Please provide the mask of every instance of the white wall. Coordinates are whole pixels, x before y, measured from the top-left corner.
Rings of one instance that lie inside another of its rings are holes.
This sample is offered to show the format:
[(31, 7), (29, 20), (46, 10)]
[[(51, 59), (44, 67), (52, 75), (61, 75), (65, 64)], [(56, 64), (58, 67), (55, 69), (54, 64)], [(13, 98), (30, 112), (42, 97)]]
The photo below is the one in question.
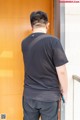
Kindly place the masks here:
[[(73, 88), (73, 84), (72, 75), (75, 74), (79, 76), (80, 76), (80, 3), (66, 3), (65, 6), (65, 48), (66, 54), (68, 58), (69, 62), (67, 66), (68, 73), (69, 87), (68, 96), (68, 100), (66, 106), (66, 112), (65, 117), (66, 119), (64, 120), (73, 120)], [(76, 105), (75, 108), (75, 113), (77, 112), (77, 109), (79, 109), (80, 109), (80, 107), (79, 108), (78, 107), (76, 110)], [(75, 117), (75, 119), (74, 120), (78, 120), (79, 119)], [(75, 106), (77, 103), (76, 104), (77, 100), (76, 102), (75, 100)], [(78, 88), (80, 87), (80, 86), (75, 87)], [(79, 94), (76, 96), (75, 96), (76, 98)], [(79, 107), (80, 105), (80, 103), (79, 101)]]

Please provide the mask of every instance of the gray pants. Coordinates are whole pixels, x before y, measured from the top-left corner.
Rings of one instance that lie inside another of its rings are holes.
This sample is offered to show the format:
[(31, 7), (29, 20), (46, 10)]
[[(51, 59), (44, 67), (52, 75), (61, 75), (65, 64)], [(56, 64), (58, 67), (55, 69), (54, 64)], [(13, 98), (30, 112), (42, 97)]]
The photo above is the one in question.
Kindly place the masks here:
[(24, 119), (22, 120), (39, 120), (40, 115), (41, 116), (41, 120), (58, 120), (58, 104), (59, 102), (58, 101), (52, 102), (46, 102), (33, 100), (29, 99), (31, 100), (25, 100), (23, 96), (23, 105)]

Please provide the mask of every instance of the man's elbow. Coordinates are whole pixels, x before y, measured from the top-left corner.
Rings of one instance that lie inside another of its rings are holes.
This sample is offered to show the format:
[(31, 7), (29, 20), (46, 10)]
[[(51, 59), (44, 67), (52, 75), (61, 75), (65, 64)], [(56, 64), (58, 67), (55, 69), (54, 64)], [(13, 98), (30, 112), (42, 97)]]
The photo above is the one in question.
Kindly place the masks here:
[(66, 71), (66, 66), (65, 65), (61, 65), (63, 66), (56, 67), (56, 70), (58, 74), (65, 75)]

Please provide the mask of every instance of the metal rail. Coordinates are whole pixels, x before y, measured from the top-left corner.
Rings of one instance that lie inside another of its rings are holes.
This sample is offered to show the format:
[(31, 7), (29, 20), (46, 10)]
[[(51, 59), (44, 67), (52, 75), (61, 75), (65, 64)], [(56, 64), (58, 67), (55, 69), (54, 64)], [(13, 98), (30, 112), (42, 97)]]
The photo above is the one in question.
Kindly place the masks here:
[(76, 75), (74, 75), (72, 76), (73, 80), (75, 80), (79, 82), (80, 82), (80, 77)]
[(74, 120), (74, 82), (76, 81), (80, 83), (80, 77), (76, 75), (72, 75), (73, 81), (73, 120)]

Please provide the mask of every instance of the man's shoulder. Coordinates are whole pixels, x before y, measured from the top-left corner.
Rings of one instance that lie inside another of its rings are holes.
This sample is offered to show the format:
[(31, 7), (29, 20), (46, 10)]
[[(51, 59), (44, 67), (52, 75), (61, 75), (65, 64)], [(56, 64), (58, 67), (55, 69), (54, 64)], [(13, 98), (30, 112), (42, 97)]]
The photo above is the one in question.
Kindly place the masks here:
[(29, 39), (31, 35), (32, 34), (29, 35), (22, 40), (23, 42)]
[(22, 45), (24, 43), (25, 45), (25, 41), (26, 43), (29, 39), (31, 35), (32, 34), (29, 35), (22, 40)]
[(46, 34), (46, 36), (55, 40), (59, 40), (56, 36), (48, 34)]
[(49, 40), (53, 43), (57, 43), (59, 41), (59, 37), (58, 39), (57, 37), (53, 35), (48, 34), (46, 35), (48, 40)]

